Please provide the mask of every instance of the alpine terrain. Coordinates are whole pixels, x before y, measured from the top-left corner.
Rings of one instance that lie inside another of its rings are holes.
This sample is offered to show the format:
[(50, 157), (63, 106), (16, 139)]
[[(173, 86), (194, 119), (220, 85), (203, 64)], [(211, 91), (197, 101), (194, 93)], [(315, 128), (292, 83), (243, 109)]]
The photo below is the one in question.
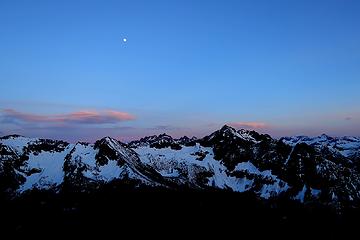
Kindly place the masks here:
[(352, 214), (360, 207), (360, 138), (354, 137), (335, 138), (325, 135), (314, 137), (299, 136), (274, 139), (268, 135), (242, 129), (238, 131), (227, 125), (210, 135), (200, 139), (185, 137), (176, 140), (165, 134), (147, 137), (126, 144), (109, 137), (101, 139), (92, 144), (81, 142), (74, 144), (56, 140), (31, 138), (15, 135), (0, 137), (0, 194), (3, 209), (10, 216), (6, 224), (18, 230), (26, 230), (31, 224), (28, 219), (40, 213), (44, 222), (56, 215), (55, 221), (73, 226), (89, 221), (88, 215), (104, 214), (115, 209), (124, 213), (128, 208), (133, 208), (131, 217), (144, 210), (148, 215), (167, 212), (170, 218), (190, 212), (200, 214), (196, 221), (202, 221), (203, 216), (222, 214), (232, 210), (235, 215), (237, 210), (249, 221), (269, 223), (275, 219), (279, 222), (300, 221), (308, 216), (314, 221), (325, 216), (336, 219)]

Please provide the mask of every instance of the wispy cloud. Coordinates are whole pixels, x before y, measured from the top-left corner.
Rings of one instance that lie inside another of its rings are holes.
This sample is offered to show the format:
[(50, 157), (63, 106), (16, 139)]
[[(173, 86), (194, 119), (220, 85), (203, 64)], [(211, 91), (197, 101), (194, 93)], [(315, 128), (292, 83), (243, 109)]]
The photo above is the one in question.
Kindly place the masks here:
[(243, 128), (260, 129), (264, 129), (269, 127), (269, 125), (263, 122), (231, 122), (227, 124), (229, 125), (236, 128)]
[(40, 123), (45, 123), (64, 124), (68, 123), (91, 124), (101, 124), (116, 123), (120, 122), (125, 121), (135, 120), (135, 116), (131, 115), (130, 113), (111, 110), (97, 111), (80, 111), (64, 114), (54, 114), (44, 115), (28, 113), (20, 112), (13, 109), (4, 109), (2, 112), (3, 119), (4, 119), (10, 122)]
[(157, 125), (159, 126), (155, 126), (154, 129), (159, 130), (164, 130), (173, 129), (173, 127), (168, 125)]
[(148, 128), (146, 129), (149, 130), (154, 130), (157, 131), (155, 130), (163, 131), (176, 130), (179, 128), (169, 125), (156, 125), (156, 126)]

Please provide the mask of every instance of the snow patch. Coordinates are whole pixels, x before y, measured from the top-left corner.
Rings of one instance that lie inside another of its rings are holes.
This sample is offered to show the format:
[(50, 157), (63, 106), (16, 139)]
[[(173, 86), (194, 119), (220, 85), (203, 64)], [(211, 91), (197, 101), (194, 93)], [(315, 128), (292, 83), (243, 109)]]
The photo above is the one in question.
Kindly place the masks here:
[(307, 189), (306, 185), (304, 185), (302, 190), (300, 190), (298, 194), (294, 197), (295, 200), (299, 200), (302, 204), (304, 202), (305, 194)]
[(46, 188), (59, 185), (62, 183), (64, 175), (63, 169), (64, 159), (71, 149), (72, 149), (73, 145), (69, 145), (64, 151), (60, 152), (46, 152), (42, 151), (42, 152), (36, 155), (32, 154), (29, 155), (29, 159), (25, 168), (27, 170), (35, 169), (40, 172), (31, 174), (30, 176), (26, 176), (26, 182), (21, 186), (19, 191), (22, 192), (30, 189), (34, 187), (39, 188)]
[(9, 147), (10, 147), (15, 150), (18, 154), (22, 154), (23, 152), (24, 147), (26, 147), (29, 143), (38, 141), (40, 139), (34, 138), (28, 138), (20, 136), (16, 136), (18, 137), (10, 137), (6, 139), (0, 139), (0, 143)]

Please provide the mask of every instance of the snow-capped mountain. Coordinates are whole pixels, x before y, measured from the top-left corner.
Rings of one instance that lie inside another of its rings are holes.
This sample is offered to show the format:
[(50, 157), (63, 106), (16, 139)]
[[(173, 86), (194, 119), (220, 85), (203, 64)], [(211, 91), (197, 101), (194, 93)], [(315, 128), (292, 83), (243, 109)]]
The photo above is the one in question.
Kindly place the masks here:
[(150, 136), (142, 138), (139, 140), (133, 141), (128, 144), (129, 147), (133, 148), (145, 146), (149, 146), (152, 148), (159, 148), (170, 147), (173, 149), (177, 149), (177, 150), (181, 149), (181, 145), (185, 145), (186, 146), (191, 145), (195, 145), (196, 137), (188, 138), (190, 137), (185, 136), (178, 139), (174, 139), (170, 136), (164, 133), (164, 134)]
[(104, 138), (92, 144), (79, 142), (74, 144), (46, 139), (35, 139), (14, 135), (0, 138), (0, 194), (9, 194), (15, 196), (34, 189), (46, 189), (58, 192), (67, 191), (90, 191), (115, 182), (129, 185), (133, 187), (146, 186), (150, 188), (216, 190), (254, 193), (261, 199), (271, 199), (284, 198), (304, 203), (317, 202), (338, 207), (347, 206), (357, 206), (360, 199), (360, 175), (358, 169), (360, 150), (360, 139), (355, 137), (333, 138), (323, 135), (315, 138), (303, 137), (289, 137), (278, 140), (272, 138), (268, 135), (260, 134), (254, 131), (237, 130), (227, 126), (201, 139), (184, 137), (177, 140), (165, 134), (147, 137), (126, 144), (109, 137)]
[(303, 136), (285, 137), (280, 140), (286, 143), (293, 146), (300, 143), (305, 143), (316, 148), (320, 150), (324, 148), (328, 148), (331, 152), (336, 153), (356, 161), (360, 158), (359, 154), (360, 152), (360, 137), (349, 137), (349, 136), (337, 138), (335, 137), (331, 137), (325, 134), (320, 135), (322, 136), (312, 137)]

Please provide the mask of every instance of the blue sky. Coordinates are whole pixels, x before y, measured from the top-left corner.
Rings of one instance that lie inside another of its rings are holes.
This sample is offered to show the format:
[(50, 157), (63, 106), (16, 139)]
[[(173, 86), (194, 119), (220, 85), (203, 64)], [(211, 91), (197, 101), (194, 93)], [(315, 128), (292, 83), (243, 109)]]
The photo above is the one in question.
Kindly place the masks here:
[[(72, 140), (92, 140), (106, 134), (126, 140), (149, 134), (165, 132), (178, 136), (185, 134), (200, 136), (209, 133), (226, 123), (239, 127), (251, 128), (277, 136), (299, 134), (317, 135), (325, 132), (331, 135), (360, 135), (360, 14), (360, 2), (355, 0), (335, 0), (213, 1), (27, 1), (0, 1), (0, 80), (1, 84), (0, 107), (1, 134), (18, 133), (31, 136), (56, 137)], [(131, 120), (109, 114), (109, 110), (132, 115)]]

